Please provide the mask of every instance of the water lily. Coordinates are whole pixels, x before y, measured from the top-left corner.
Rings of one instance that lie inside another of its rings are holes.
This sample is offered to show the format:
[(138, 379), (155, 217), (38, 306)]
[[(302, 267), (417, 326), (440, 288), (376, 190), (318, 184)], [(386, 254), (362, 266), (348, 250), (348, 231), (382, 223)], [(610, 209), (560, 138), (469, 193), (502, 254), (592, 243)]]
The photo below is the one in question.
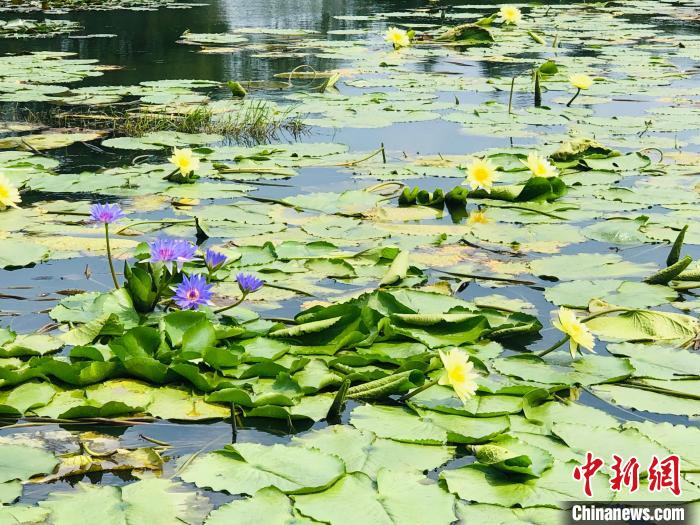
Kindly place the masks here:
[(118, 204), (102, 204), (96, 203), (90, 207), (90, 213), (91, 221), (96, 223), (111, 224), (125, 217), (124, 212)]
[(557, 176), (557, 168), (551, 164), (547, 158), (541, 156), (536, 152), (530, 152), (526, 161), (520, 161), (527, 166), (534, 176), (547, 178)]
[(103, 204), (95, 203), (90, 208), (90, 217), (92, 222), (104, 224), (106, 248), (108, 263), (113, 282), (116, 289), (120, 288), (115, 272), (111, 250), (109, 231), (109, 224), (114, 223), (125, 216), (120, 206), (116, 204)]
[(147, 261), (154, 263), (175, 263), (179, 269), (184, 263), (192, 261), (195, 258), (196, 248), (191, 242), (179, 239), (157, 239), (149, 243), (150, 257)]
[(204, 256), (204, 260), (206, 265), (210, 272), (212, 272), (218, 269), (225, 264), (227, 258), (224, 254), (208, 248)]
[(18, 208), (17, 204), (21, 202), (21, 198), (18, 190), (4, 175), (0, 174), (0, 210), (3, 210), (8, 207)]
[(578, 88), (576, 92), (566, 105), (569, 107), (578, 96), (582, 90), (586, 90), (590, 88), (593, 83), (593, 79), (585, 74), (574, 74), (569, 77), (570, 84), (576, 88)]
[(196, 310), (203, 305), (211, 304), (210, 300), (212, 295), (211, 291), (212, 285), (207, 283), (206, 279), (201, 274), (196, 274), (189, 277), (184, 276), (182, 281), (175, 290), (174, 302), (183, 310), (190, 309)]
[(468, 221), (468, 225), (479, 224), (488, 224), (489, 220), (484, 211), (474, 211), (469, 214)]
[(385, 40), (393, 45), (394, 48), (397, 49), (402, 47), (406, 47), (410, 45), (410, 38), (407, 31), (394, 27), (389, 27), (385, 35)]
[(227, 306), (215, 310), (215, 313), (221, 313), (236, 307), (242, 303), (250, 293), (254, 293), (264, 286), (264, 281), (251, 274), (244, 273), (240, 273), (235, 277), (242, 295), (237, 301)]
[(251, 274), (240, 273), (236, 276), (236, 280), (240, 289), (242, 293), (246, 295), (254, 292), (260, 289), (264, 285), (264, 281)]
[(469, 357), (467, 353), (457, 348), (452, 348), (447, 354), (439, 350), (439, 355), (444, 367), (443, 375), (438, 379), (438, 384), (446, 386), (450, 385), (462, 402), (466, 402), (466, 400), (475, 395), (478, 386), (475, 381), (478, 375), (473, 369), (473, 363), (469, 361)]
[(587, 75), (578, 73), (580, 74), (574, 74), (569, 77), (569, 81), (572, 85), (578, 89), (582, 90), (586, 90), (590, 88), (593, 83), (593, 79)]
[(474, 159), (471, 164), (467, 167), (467, 180), (472, 190), (475, 190), (480, 188), (488, 192), (490, 192), (496, 177), (496, 170), (494, 165), (487, 159)]
[(566, 334), (569, 338), (569, 344), (572, 357), (575, 357), (579, 346), (581, 346), (592, 352), (595, 344), (595, 339), (587, 326), (577, 319), (575, 313), (568, 309), (561, 307), (558, 312), (558, 319), (552, 323), (557, 329)]
[(187, 177), (198, 170), (199, 166), (199, 159), (195, 156), (190, 148), (179, 149), (175, 147), (172, 155), (169, 160), (180, 172), (183, 177)]
[(521, 21), (522, 15), (521, 11), (516, 7), (512, 5), (505, 5), (500, 7), (500, 14), (505, 23), (510, 24), (516, 25)]

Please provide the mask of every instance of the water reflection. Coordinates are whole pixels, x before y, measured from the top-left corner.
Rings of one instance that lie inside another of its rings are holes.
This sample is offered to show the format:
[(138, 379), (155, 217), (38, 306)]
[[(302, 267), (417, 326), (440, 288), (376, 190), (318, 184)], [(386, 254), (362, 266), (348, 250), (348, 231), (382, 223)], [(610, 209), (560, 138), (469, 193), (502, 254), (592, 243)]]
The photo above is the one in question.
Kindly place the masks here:
[[(207, 4), (188, 9), (162, 9), (154, 11), (132, 11), (126, 10), (76, 12), (49, 17), (71, 19), (80, 23), (84, 28), (80, 35), (116, 34), (111, 38), (72, 38), (65, 36), (49, 39), (0, 40), (0, 52), (7, 53), (47, 50), (79, 53), (79, 57), (97, 59), (100, 63), (120, 65), (122, 70), (108, 73), (104, 76), (86, 80), (85, 84), (134, 84), (144, 80), (184, 78), (197, 78), (223, 81), (234, 78), (248, 80), (263, 80), (272, 78), (275, 73), (289, 71), (306, 62), (318, 69), (345, 66), (337, 61), (322, 60), (313, 55), (302, 58), (254, 58), (249, 51), (208, 55), (197, 53), (197, 47), (177, 44), (178, 37), (186, 30), (196, 33), (220, 33), (243, 27), (263, 27), (279, 29), (297, 28), (316, 31), (330, 39), (363, 38), (356, 35), (326, 35), (330, 30), (383, 28), (387, 21), (337, 19), (336, 16), (370, 16), (380, 12), (394, 12), (426, 7), (426, 2), (419, 0), (384, 2), (380, 5), (368, 0), (261, 0), (214, 0)], [(434, 17), (422, 19), (414, 17), (393, 19), (394, 24), (406, 21), (438, 23), (439, 19)], [(425, 71), (433, 71), (439, 64), (429, 61), (422, 65)], [(497, 74), (499, 65), (490, 64), (488, 74)], [(20, 15), (27, 18), (42, 18), (40, 13), (29, 13)], [(17, 17), (18, 13), (1, 13), (0, 17), (6, 19)]]

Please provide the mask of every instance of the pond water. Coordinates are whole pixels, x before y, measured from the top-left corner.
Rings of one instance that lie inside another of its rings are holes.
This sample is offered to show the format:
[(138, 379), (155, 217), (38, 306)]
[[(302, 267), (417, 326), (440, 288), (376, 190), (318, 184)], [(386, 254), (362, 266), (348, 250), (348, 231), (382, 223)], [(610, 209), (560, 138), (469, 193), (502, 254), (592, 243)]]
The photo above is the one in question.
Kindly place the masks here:
[[(108, 201), (123, 204), (131, 229), (117, 238), (118, 272), (139, 243), (164, 235), (194, 239), (194, 225), (157, 222), (198, 217), (210, 230), (202, 248), (221, 246), (242, 257), (233, 266), (264, 277), (266, 288), (235, 311), (238, 321), (251, 321), (248, 337), (267, 333), (272, 325), (257, 318), (287, 321), (312, 304), (329, 305), (374, 289), (398, 255), (364, 256), (366, 250), (395, 246), (410, 253), (412, 270), (402, 273), (403, 286), (451, 295), (461, 300), (536, 316), (543, 328), (499, 341), (499, 352), (473, 350), (494, 397), (523, 396), (525, 385), (550, 388), (550, 404), (568, 398), (601, 411), (585, 413), (593, 426), (607, 414), (627, 423), (673, 423), (679, 434), (697, 428), (699, 362), (689, 334), (700, 306), (691, 277), (642, 281), (666, 265), (672, 242), (688, 223), (681, 255), (700, 258), (696, 178), (700, 161), (700, 31), (697, 2), (634, 2), (599, 4), (552, 2), (522, 6), (523, 23), (509, 26), (495, 20), (489, 45), (433, 41), (440, 27), (473, 22), (498, 11), (497, 1), (470, 5), (416, 1), (213, 0), (203, 4), (166, 6), (149, 10), (59, 10), (51, 14), (11, 7), (0, 12), (0, 20), (52, 18), (77, 22), (78, 31), (47, 38), (0, 38), (0, 56), (50, 51), (112, 67), (74, 81), (41, 79), (41, 63), (28, 72), (29, 79), (0, 75), (3, 120), (46, 124), (58, 113), (91, 115), (156, 106), (165, 114), (183, 114), (202, 104), (226, 114), (245, 104), (265, 103), (284, 126), (261, 138), (245, 135), (190, 142), (186, 138), (150, 147), (142, 142), (119, 147), (89, 139), (56, 148), (4, 147), (33, 153), (29, 169), (0, 158), (12, 179), (23, 183), (22, 211), (0, 210), (0, 239), (25, 239), (46, 250), (38, 260), (14, 265), (16, 246), (0, 275), (0, 325), (21, 334), (45, 329), (56, 337), (68, 328), (53, 325), (51, 308), (81, 292), (108, 292), (113, 288), (100, 233), (84, 223), (89, 203)], [(329, 426), (324, 418), (241, 417), (208, 422), (178, 417), (140, 424), (78, 420), (54, 409), (43, 414), (63, 423), (46, 423), (27, 412), (25, 420), (7, 416), (0, 434), (18, 442), (17, 432), (96, 431), (118, 437), (121, 447), (147, 447), (143, 436), (167, 443), (163, 476), (175, 476), (212, 451), (231, 443), (288, 443), (293, 434)], [(584, 311), (592, 298), (634, 309), (689, 315), (598, 327), (596, 352), (610, 361), (550, 362), (551, 377), (533, 365), (507, 359), (547, 348), (563, 335), (552, 326), (551, 313), (564, 306)], [(398, 194), (355, 193), (378, 183), (394, 181), (431, 192), (461, 185), (474, 154), (486, 154), (499, 169), (502, 183), (517, 186), (516, 196), (471, 195), (465, 210), (399, 205)], [(567, 194), (529, 200), (516, 197), (529, 178), (524, 162), (531, 149), (553, 155), (563, 144), (585, 136), (621, 153), (558, 158)], [(33, 504), (80, 482), (123, 486), (138, 479), (128, 471), (100, 472), (24, 486), (19, 504)], [(203, 159), (202, 178), (193, 185), (162, 185), (172, 146), (192, 146)], [(353, 359), (341, 352), (339, 370), (363, 381), (377, 379), (382, 367), (411, 369), (402, 359)], [(210, 490), (205, 474), (193, 472), (177, 490), (200, 490), (215, 508), (245, 491)], [(283, 243), (324, 243), (321, 259), (268, 255), (267, 241), (276, 247)], [(475, 461), (467, 445), (482, 439), (445, 441), (460, 446), (446, 466), (427, 469), (430, 479)], [(4, 84), (25, 81), (33, 85), (68, 85), (72, 93), (46, 90), (53, 103), (32, 92), (23, 100)], [(416, 29), (413, 45), (393, 51), (383, 38), (388, 26)], [(547, 60), (559, 66), (553, 74), (542, 68), (543, 108), (533, 108), (533, 71)], [(573, 73), (588, 73), (595, 81), (567, 108), (566, 103), (576, 91), (567, 81)], [(223, 277), (214, 299), (222, 305), (237, 296), (234, 274)], [(506, 412), (517, 440), (531, 434), (520, 408)], [(349, 400), (335, 422), (348, 427), (365, 403)], [(243, 102), (230, 98), (227, 80), (240, 81), (249, 91)], [(582, 444), (560, 430), (556, 445), (580, 453)], [(657, 398), (621, 399), (617, 389), (654, 393)], [(319, 89), (329, 69), (342, 73), (334, 87)], [(645, 388), (606, 387), (629, 376)], [(306, 358), (333, 366), (332, 353), (321, 351)], [(15, 132), (2, 126), (0, 139), (50, 131)], [(319, 72), (312, 79), (281, 76), (292, 71)], [(362, 429), (381, 434), (381, 424), (370, 420)], [(332, 397), (337, 381), (315, 389)], [(613, 370), (623, 360), (632, 371), (616, 376)], [(157, 82), (148, 94), (128, 87)], [(282, 364), (292, 377), (306, 365)], [(436, 350), (430, 335), (415, 343)], [(621, 453), (633, 451), (625, 436), (620, 438)], [(460, 414), (443, 401), (438, 413)], [(699, 479), (688, 476), (690, 500)], [(495, 503), (482, 494), (474, 499), (481, 505)], [(664, 395), (673, 400), (668, 408), (656, 401)], [(212, 82), (188, 86), (182, 79)], [(642, 357), (629, 349), (643, 343)], [(66, 389), (65, 376), (51, 379)], [(554, 523), (548, 514), (533, 522)], [(677, 357), (683, 342), (689, 357)], [(411, 308), (425, 314), (415, 297)], [(640, 439), (661, 439), (640, 431)], [(242, 385), (247, 375), (231, 374)], [(661, 357), (647, 357), (658, 346)], [(34, 158), (48, 158), (43, 168)], [(59, 351), (69, 356), (71, 343)]]

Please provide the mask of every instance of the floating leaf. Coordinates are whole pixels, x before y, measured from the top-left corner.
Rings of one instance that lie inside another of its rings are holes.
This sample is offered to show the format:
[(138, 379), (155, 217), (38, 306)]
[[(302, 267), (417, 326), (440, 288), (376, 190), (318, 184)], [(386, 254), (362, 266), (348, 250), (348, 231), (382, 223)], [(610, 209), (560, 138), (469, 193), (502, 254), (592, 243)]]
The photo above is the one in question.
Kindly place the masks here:
[(59, 462), (51, 453), (39, 448), (9, 444), (0, 444), (0, 483), (15, 480), (26, 480), (35, 475), (50, 473)]
[(345, 473), (344, 465), (339, 458), (314, 450), (297, 447), (286, 447), (282, 445), (267, 446), (250, 443), (243, 443), (230, 446), (223, 450), (196, 457), (181, 473), (182, 479), (202, 487), (208, 487), (214, 490), (225, 490), (232, 494), (245, 493), (252, 494), (265, 487), (272, 486), (286, 493), (297, 494), (319, 491), (331, 485)]

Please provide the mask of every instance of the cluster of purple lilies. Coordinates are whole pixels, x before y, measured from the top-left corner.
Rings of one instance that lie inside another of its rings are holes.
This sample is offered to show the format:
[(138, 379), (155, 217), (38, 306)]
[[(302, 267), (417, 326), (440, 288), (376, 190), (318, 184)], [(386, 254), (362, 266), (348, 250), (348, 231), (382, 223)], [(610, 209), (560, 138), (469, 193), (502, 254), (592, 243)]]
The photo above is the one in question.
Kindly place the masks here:
[[(149, 242), (150, 257), (143, 262), (158, 263), (162, 264), (172, 271), (181, 271), (184, 264), (195, 261), (198, 257), (197, 248), (193, 243), (182, 239), (166, 238), (160, 238)], [(183, 274), (182, 280), (174, 289), (173, 301), (182, 309), (191, 309), (195, 310), (204, 305), (211, 305), (212, 291), (212, 285), (203, 273), (194, 273), (190, 275)], [(119, 288), (114, 271), (109, 240), (109, 225), (125, 217), (123, 210), (116, 204), (93, 204), (90, 209), (91, 222), (104, 224), (109, 265), (114, 281), (115, 287)], [(220, 312), (241, 303), (247, 295), (260, 289), (265, 284), (262, 280), (251, 274), (239, 273), (236, 278), (242, 297), (233, 305), (216, 310)], [(224, 267), (228, 261), (226, 255), (208, 248), (202, 257), (210, 278), (218, 270)]]

